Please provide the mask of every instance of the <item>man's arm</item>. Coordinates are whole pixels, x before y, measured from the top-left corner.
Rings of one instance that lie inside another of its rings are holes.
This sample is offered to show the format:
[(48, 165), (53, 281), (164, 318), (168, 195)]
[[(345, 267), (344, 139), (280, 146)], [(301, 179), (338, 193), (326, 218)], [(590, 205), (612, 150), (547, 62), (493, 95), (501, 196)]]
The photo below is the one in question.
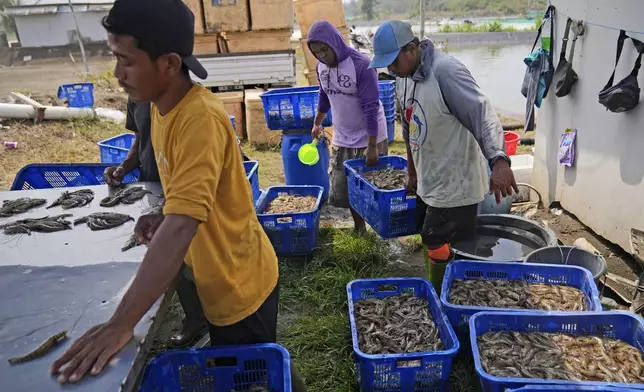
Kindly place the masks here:
[(127, 108), (126, 123), (125, 128), (135, 133), (135, 137), (126, 157), (120, 165), (124, 169), (124, 174), (127, 174), (140, 167), (140, 162), (138, 148), (139, 144), (140, 132), (137, 127), (134, 117), (134, 113), (136, 109), (137, 104), (128, 99)]
[(228, 167), (226, 151), (232, 150), (233, 139), (226, 137), (229, 133), (225, 130), (228, 119), (212, 113), (189, 116), (175, 131), (181, 143), (175, 148), (172, 174), (164, 190), (166, 198), (164, 212), (167, 217), (152, 238), (148, 251), (131, 286), (122, 300), (112, 318), (106, 323), (92, 328), (73, 344), (52, 366), (51, 373), (56, 375), (65, 364), (69, 364), (62, 371), (58, 379), (59, 383), (79, 381), (90, 368), (93, 375), (99, 374), (109, 359), (127, 344), (133, 334), (133, 328), (157, 299), (169, 286), (179, 269), (200, 222), (205, 222), (213, 208), (222, 167)]
[[(372, 137), (375, 145), (379, 129), (379, 111), (380, 105), (378, 79), (377, 74), (375, 69), (367, 69), (368, 64), (364, 64), (365, 68), (358, 72), (357, 84), (358, 94), (360, 98), (360, 104), (362, 108), (367, 128), (367, 132), (371, 145)], [(357, 68), (362, 64), (359, 64), (355, 67)]]
[(130, 287), (127, 291), (109, 322), (123, 325), (133, 329), (140, 320), (156, 301), (168, 288), (177, 274), (184, 260), (185, 255), (200, 223), (197, 219), (183, 215), (168, 215), (155, 233), (149, 245), (148, 250)]
[(475, 137), (484, 155), (491, 165), (500, 158), (509, 162), (509, 158), (505, 152), (505, 145), (502, 125), (490, 101), (481, 91), (468, 69), (456, 58), (449, 56), (443, 56), (435, 65), (435, 74), (443, 95), (444, 100), (450, 111)]
[(409, 123), (405, 116), (405, 108), (402, 108), (401, 124), (402, 126), (402, 135), (405, 142), (406, 151), (407, 159), (407, 169), (409, 178), (408, 189), (415, 192), (417, 187), (417, 174), (409, 142)]
[(318, 82), (320, 86), (319, 91), (319, 97), (317, 111), (314, 122), (314, 126), (315, 125), (320, 127), (331, 107), (330, 102), (328, 96), (322, 87), (320, 80), (319, 70), (317, 73)]

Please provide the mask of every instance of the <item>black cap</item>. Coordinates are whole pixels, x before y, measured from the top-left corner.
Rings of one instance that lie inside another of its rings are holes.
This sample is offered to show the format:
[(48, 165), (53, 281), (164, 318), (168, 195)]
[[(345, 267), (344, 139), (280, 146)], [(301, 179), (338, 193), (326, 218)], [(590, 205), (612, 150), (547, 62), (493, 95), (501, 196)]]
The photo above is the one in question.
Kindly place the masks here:
[(118, 34), (125, 34), (146, 42), (152, 45), (163, 53), (177, 53), (182, 59), (187, 68), (201, 79), (205, 79), (209, 74), (193, 54), (194, 42), (194, 13), (180, 0), (116, 0), (106, 19)]

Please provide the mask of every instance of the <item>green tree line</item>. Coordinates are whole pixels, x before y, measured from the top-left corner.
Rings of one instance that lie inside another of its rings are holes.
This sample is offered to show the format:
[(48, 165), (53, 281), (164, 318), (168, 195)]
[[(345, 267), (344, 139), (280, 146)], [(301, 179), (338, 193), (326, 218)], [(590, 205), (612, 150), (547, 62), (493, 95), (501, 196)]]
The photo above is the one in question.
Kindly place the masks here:
[[(425, 0), (426, 16), (455, 16), (496, 15), (522, 15), (531, 10), (545, 9), (547, 0)], [(345, 5), (345, 12), (351, 16), (358, 17), (369, 20), (396, 15), (416, 19), (419, 15), (419, 0), (354, 0)]]

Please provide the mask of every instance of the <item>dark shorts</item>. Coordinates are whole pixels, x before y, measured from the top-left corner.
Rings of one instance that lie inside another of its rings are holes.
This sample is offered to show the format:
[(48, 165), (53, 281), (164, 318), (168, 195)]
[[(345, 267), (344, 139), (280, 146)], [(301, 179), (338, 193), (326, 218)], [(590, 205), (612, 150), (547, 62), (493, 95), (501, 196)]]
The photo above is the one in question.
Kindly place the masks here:
[(426, 205), (419, 196), (417, 198), (417, 210), (418, 216), (417, 225), (417, 229), (421, 236), (423, 244), (430, 246), (441, 246), (445, 244), (449, 244), (455, 241), (471, 238), (475, 234), (478, 211), (478, 204), (452, 208), (437, 208)]
[(278, 308), (279, 284), (277, 285), (269, 296), (256, 312), (237, 323), (228, 326), (220, 327), (209, 324), (210, 346), (240, 345), (270, 343), (275, 343), (277, 339), (277, 322)]

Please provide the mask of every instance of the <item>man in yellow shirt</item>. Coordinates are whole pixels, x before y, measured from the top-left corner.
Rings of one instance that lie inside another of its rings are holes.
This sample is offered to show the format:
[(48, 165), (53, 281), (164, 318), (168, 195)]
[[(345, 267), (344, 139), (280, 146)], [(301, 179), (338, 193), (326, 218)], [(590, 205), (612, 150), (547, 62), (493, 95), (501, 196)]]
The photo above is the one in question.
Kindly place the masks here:
[(152, 102), (151, 117), (152, 141), (165, 197), (164, 217), (147, 217), (139, 220), (136, 230), (138, 239), (148, 244), (148, 250), (131, 285), (110, 320), (89, 330), (52, 364), (51, 373), (57, 375), (60, 383), (79, 381), (88, 371), (93, 375), (99, 374), (106, 364), (133, 336), (133, 328), (170, 285), (185, 261), (196, 288), (205, 314), (208, 320), (212, 345), (249, 344), (275, 342), (278, 306), (278, 267), (275, 253), (255, 214), (250, 186), (245, 174), (232, 126), (220, 100), (205, 88), (191, 81), (189, 70), (203, 80), (208, 74), (192, 53), (194, 41), (194, 15), (181, 0), (116, 0), (103, 24), (108, 32), (108, 44), (117, 61), (114, 74), (130, 99)]

